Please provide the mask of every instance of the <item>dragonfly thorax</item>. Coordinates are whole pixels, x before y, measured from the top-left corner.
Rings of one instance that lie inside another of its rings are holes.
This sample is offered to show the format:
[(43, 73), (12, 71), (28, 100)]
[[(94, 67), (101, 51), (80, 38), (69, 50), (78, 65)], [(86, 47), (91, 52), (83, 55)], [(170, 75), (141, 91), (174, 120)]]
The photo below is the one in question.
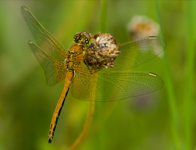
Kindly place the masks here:
[(83, 49), (83, 47), (79, 45), (74, 45), (69, 49), (67, 57), (65, 60), (66, 65), (68, 70), (73, 70), (80, 65), (83, 61), (83, 59), (85, 52)]

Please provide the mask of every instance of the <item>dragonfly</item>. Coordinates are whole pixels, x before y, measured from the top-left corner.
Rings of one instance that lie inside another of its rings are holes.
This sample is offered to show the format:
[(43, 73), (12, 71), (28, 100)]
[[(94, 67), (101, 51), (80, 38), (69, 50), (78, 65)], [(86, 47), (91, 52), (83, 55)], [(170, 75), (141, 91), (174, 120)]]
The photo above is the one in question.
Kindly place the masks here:
[[(136, 67), (152, 59), (161, 53), (162, 53), (166, 46), (165, 42), (161, 38), (154, 36), (150, 36), (140, 40), (130, 41), (119, 45), (119, 55), (114, 60), (114, 68), (106, 68), (98, 69), (97, 67), (89, 65), (86, 61), (87, 56), (99, 61), (99, 58), (96, 58), (87, 52), (93, 45), (89, 33), (85, 32), (79, 32), (74, 35), (74, 43), (67, 51), (62, 45), (52, 34), (48, 32), (34, 16), (27, 7), (23, 6), (21, 8), (23, 16), (35, 39), (36, 43), (29, 41), (28, 43), (31, 49), (44, 70), (46, 78), (46, 81), (49, 86), (53, 86), (63, 80), (65, 80), (64, 87), (54, 111), (49, 128), (48, 141), (50, 144), (53, 139), (55, 130), (59, 116), (65, 100), (70, 89), (73, 96), (74, 97), (81, 100), (91, 100), (92, 93), (95, 93), (95, 101), (114, 101), (147, 94), (162, 88), (163, 82), (159, 76), (153, 73), (148, 72), (132, 71), (132, 68)], [(96, 81), (93, 89), (91, 86), (93, 81)], [(94, 88), (96, 92), (91, 92)]]

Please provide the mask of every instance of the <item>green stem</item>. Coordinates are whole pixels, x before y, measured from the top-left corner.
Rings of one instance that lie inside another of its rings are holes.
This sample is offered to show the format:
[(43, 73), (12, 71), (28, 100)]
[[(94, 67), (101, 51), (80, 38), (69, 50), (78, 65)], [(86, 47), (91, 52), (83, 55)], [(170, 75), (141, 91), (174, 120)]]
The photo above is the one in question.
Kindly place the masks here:
[(186, 53), (187, 51), (186, 66), (186, 81), (185, 88), (184, 107), (184, 116), (185, 140), (185, 146), (186, 150), (191, 150), (193, 146), (193, 132), (194, 134), (193, 125), (193, 115), (194, 103), (193, 94), (194, 78), (194, 69), (195, 51), (195, 46), (196, 34), (195, 25), (196, 27), (195, 17), (196, 11), (195, 13), (196, 7), (196, 2), (194, 1), (187, 1), (187, 16), (186, 14), (187, 22), (187, 32), (186, 36), (187, 42), (187, 46)]
[(102, 0), (101, 5), (100, 21), (100, 31), (102, 32), (106, 32), (106, 26), (107, 12), (107, 0)]
[[(80, 1), (74, 1), (73, 6), (74, 4), (73, 8), (69, 14), (70, 14), (68, 18), (66, 18), (66, 19), (62, 26), (58, 29), (54, 35), (59, 38), (57, 39), (60, 41), (62, 41), (66, 39), (71, 36), (72, 37), (73, 31), (77, 31), (78, 32), (84, 29), (84, 27), (88, 22), (89, 16), (90, 18), (91, 13), (88, 12), (92, 12), (94, 7), (95, 7), (96, 3), (95, 1), (87, 2), (89, 1), (82, 1), (78, 0)], [(62, 32), (62, 31), (66, 31), (67, 32)], [(78, 15), (79, 14), (81, 15)]]
[[(83, 142), (89, 130), (93, 119), (95, 107), (95, 102), (96, 96), (95, 98), (96, 92), (96, 86), (98, 74), (96, 72), (93, 76), (90, 87), (92, 87), (92, 93), (89, 94), (91, 94), (90, 99), (90, 104), (88, 114), (85, 121), (83, 128), (79, 135), (75, 141), (70, 147), (69, 150), (76, 150)], [(101, 7), (100, 25), (100, 28), (101, 32), (105, 32), (106, 28), (106, 13), (107, 9), (106, 4), (106, 0), (102, 0)]]
[(86, 134), (87, 136), (89, 130), (92, 123), (93, 118), (95, 109), (95, 102), (96, 96), (95, 98), (96, 93), (96, 89), (97, 79), (98, 74), (96, 72), (93, 76), (93, 78), (92, 78), (90, 87), (92, 87), (92, 93), (89, 94), (91, 94), (90, 98), (90, 102), (89, 109), (85, 122), (82, 130), (77, 138), (74, 142), (69, 148), (68, 150), (74, 150), (78, 149), (78, 148), (83, 142), (86, 137)]
[[(174, 90), (172, 82), (171, 75), (169, 67), (169, 63), (166, 50), (165, 52), (164, 50), (164, 62), (165, 80), (165, 84), (168, 96), (168, 103), (170, 112), (171, 120), (171, 126), (172, 134), (176, 150), (180, 150), (181, 148), (180, 142), (179, 129), (179, 123), (177, 109), (176, 103), (176, 99), (174, 95)], [(163, 39), (162, 27), (160, 13), (159, 5), (158, 4), (158, 0), (155, 0), (156, 9), (157, 13), (157, 17), (160, 25), (161, 31), (161, 36)]]

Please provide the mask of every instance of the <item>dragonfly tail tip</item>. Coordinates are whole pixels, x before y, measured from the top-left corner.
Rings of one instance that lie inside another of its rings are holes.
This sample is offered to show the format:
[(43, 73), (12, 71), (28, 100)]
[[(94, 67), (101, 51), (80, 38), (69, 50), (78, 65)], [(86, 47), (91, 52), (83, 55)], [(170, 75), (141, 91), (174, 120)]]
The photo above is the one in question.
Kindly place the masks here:
[(48, 140), (48, 143), (52, 143), (52, 139), (50, 137)]

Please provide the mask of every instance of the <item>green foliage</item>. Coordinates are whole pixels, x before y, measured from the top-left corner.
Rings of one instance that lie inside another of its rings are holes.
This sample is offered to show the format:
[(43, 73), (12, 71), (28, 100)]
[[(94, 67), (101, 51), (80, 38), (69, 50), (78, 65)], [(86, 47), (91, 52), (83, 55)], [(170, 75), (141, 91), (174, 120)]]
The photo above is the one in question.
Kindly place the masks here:
[(164, 88), (152, 94), (132, 99), (106, 103), (96, 103), (95, 114), (90, 131), (86, 139), (78, 150), (129, 150), (127, 149), (139, 150), (143, 149), (148, 150), (183, 150), (181, 149), (191, 150), (195, 148), (195, 114), (194, 110), (195, 104), (195, 37), (196, 18), (195, 7), (195, 1), (123, 1), (117, 0), (113, 1), (109, 0), (95, 1), (97, 0), (51, 1), (0, 1), (0, 100), (0, 149), (10, 150), (15, 149), (40, 150), (67, 149), (73, 142), (81, 131), (89, 106), (89, 102), (81, 101), (74, 99), (70, 92), (64, 106), (56, 130), (54, 140), (52, 144), (47, 144), (47, 136), (51, 117), (57, 101), (60, 95), (63, 86), (63, 82), (51, 88), (46, 85), (44, 73), (27, 44), (28, 40), (34, 40), (20, 12), (20, 7), (24, 5), (28, 7), (35, 16), (43, 25), (50, 32), (63, 44), (67, 50), (72, 43), (73, 35), (77, 32), (86, 31), (95, 34), (100, 31), (104, 31), (113, 35), (120, 44), (129, 40), (129, 36), (127, 30), (127, 24), (131, 18), (137, 14), (149, 17), (160, 23), (162, 31), (162, 36), (167, 43), (167, 47), (165, 51), (166, 58), (156, 58), (134, 69), (144, 71), (153, 72), (161, 76), (165, 84)]

